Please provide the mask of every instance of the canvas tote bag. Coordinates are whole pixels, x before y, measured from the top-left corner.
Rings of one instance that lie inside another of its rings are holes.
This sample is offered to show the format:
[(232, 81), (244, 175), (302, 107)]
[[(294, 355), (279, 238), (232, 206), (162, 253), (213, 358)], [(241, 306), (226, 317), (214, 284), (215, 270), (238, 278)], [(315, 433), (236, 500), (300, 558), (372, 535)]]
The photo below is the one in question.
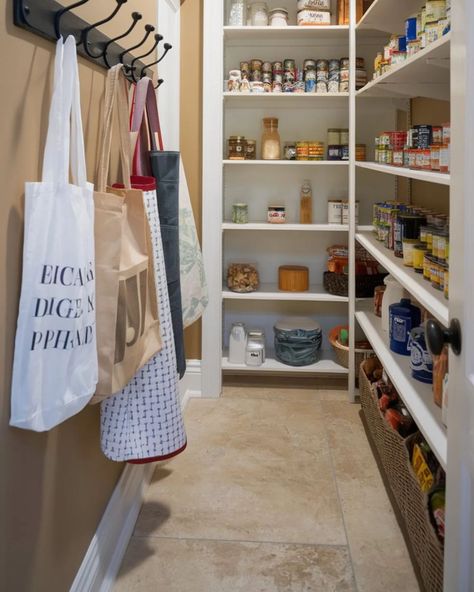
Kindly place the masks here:
[[(131, 151), (128, 120), (128, 100), (127, 83), (122, 71), (123, 65), (118, 65), (109, 70), (106, 83), (103, 136), (99, 160), (97, 190), (94, 195), (97, 287), (97, 334), (99, 369), (99, 380), (94, 403), (122, 390), (142, 366), (161, 349), (162, 345), (155, 287), (150, 231), (144, 207), (142, 191), (131, 188), (130, 178)], [(114, 189), (107, 186), (112, 139), (112, 129), (118, 120), (119, 142), (124, 189)]]
[[(22, 285), (15, 345), (10, 426), (38, 431), (49, 430), (80, 411), (86, 406), (95, 390), (98, 376), (96, 338), (93, 186), (87, 182), (80, 103), (80, 93), (75, 39), (70, 35), (64, 44), (61, 37), (56, 47), (54, 85), (43, 165), (42, 182), (27, 183), (25, 189), (25, 220)], [(69, 163), (71, 159), (72, 184), (69, 181)]]
[[(156, 355), (139, 371), (122, 392), (104, 401), (101, 406), (101, 444), (104, 454), (110, 459), (116, 461), (126, 461), (139, 464), (168, 459), (182, 452), (186, 446), (186, 435), (179, 400), (179, 381), (177, 372), (174, 339), (160, 221), (157, 204), (155, 178), (137, 175), (138, 169), (133, 169), (132, 185), (142, 189), (152, 237), (153, 255), (163, 346), (162, 350)], [(142, 84), (137, 95), (138, 99), (132, 120), (132, 136), (136, 138), (145, 121), (145, 97)], [(147, 144), (148, 138), (146, 133), (140, 140)]]
[[(158, 207), (161, 224), (161, 231), (168, 284), (177, 362), (177, 369), (181, 379), (184, 375), (186, 370), (186, 360), (184, 346), (183, 312), (181, 290), (180, 271), (179, 226), (179, 172), (180, 152), (164, 150), (155, 92), (152, 80), (145, 77), (138, 81), (135, 98), (136, 104), (141, 93), (146, 93), (148, 107), (147, 111), (150, 140), (150, 147), (146, 146), (143, 141), (144, 134), (140, 133), (134, 160), (138, 174), (146, 175), (151, 173), (156, 178)], [(158, 137), (158, 148), (156, 143)]]

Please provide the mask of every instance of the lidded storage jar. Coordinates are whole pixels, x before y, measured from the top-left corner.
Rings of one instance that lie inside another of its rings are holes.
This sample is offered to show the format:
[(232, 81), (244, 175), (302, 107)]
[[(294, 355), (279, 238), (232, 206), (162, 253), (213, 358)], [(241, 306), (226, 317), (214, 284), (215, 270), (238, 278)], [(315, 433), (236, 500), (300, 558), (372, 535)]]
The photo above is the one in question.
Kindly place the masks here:
[(278, 118), (263, 118), (264, 131), (262, 137), (262, 160), (281, 160), (281, 144), (280, 135), (278, 131)]
[(228, 26), (245, 26), (247, 23), (247, 0), (230, 0), (230, 5), (228, 21)]
[(269, 14), (270, 26), (275, 27), (288, 26), (288, 11), (283, 8), (276, 8), (271, 10)]
[(250, 14), (249, 15), (250, 21), (252, 26), (268, 26), (268, 8), (266, 2), (254, 2), (249, 5)]
[(322, 341), (322, 333), (321, 326), (317, 322), (310, 318), (304, 317), (288, 317), (277, 322), (274, 327), (274, 341), (276, 357), (280, 362), (287, 365), (296, 367), (307, 366), (317, 362)]
[(256, 267), (254, 264), (246, 263), (233, 263), (229, 265), (227, 273), (227, 285), (230, 291), (240, 293), (248, 293), (256, 291), (259, 286), (259, 275)]

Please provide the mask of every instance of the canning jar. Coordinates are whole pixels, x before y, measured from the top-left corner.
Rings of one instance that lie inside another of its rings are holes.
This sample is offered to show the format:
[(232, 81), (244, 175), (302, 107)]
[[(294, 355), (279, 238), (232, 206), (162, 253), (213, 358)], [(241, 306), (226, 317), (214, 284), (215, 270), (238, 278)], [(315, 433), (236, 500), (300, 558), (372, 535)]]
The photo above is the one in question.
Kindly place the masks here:
[(230, 6), (228, 20), (228, 26), (245, 26), (247, 23), (247, 5), (246, 0), (230, 0)]
[(281, 148), (280, 135), (278, 131), (278, 118), (263, 118), (264, 131), (262, 135), (262, 160), (281, 160)]
[(268, 26), (269, 22), (268, 17), (268, 8), (266, 2), (254, 2), (249, 6), (250, 12), (250, 20), (252, 26)]
[(228, 143), (228, 160), (245, 160), (245, 154), (246, 142), (244, 136), (230, 136)]
[(288, 11), (283, 8), (277, 8), (270, 11), (269, 16), (270, 22), (270, 26), (275, 27), (288, 26)]

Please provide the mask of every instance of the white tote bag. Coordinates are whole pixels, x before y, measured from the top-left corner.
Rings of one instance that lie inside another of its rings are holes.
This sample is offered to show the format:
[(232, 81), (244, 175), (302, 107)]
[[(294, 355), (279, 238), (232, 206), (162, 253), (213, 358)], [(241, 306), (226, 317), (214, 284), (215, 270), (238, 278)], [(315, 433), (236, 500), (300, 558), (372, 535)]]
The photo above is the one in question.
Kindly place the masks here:
[[(42, 432), (50, 429), (82, 410), (94, 393), (98, 377), (95, 318), (95, 282), (93, 186), (87, 182), (82, 124), (80, 109), (80, 94), (75, 40), (71, 35), (64, 44), (62, 38), (57, 42), (54, 87), (44, 159), (42, 182), (25, 184), (25, 222), (22, 287), (15, 345), (10, 425)], [(69, 184), (69, 163), (70, 159), (73, 184)]]
[(185, 328), (191, 325), (201, 317), (208, 303), (208, 291), (201, 249), (196, 228), (185, 172), (181, 158), (180, 166), (179, 209), (179, 240), (180, 262), (180, 273), (183, 315), (183, 323)]

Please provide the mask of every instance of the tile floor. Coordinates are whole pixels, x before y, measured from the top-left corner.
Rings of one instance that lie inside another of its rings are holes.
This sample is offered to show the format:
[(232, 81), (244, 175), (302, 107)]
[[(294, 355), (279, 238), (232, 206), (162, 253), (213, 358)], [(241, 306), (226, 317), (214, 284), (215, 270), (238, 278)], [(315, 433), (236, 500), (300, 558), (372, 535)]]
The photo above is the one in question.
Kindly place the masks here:
[(417, 592), (418, 586), (405, 545), (370, 449), (359, 415), (359, 406), (349, 404), (342, 391), (227, 387), (220, 400), (191, 400), (186, 412), (189, 445), (187, 451), (175, 459), (157, 467), (113, 592)]

